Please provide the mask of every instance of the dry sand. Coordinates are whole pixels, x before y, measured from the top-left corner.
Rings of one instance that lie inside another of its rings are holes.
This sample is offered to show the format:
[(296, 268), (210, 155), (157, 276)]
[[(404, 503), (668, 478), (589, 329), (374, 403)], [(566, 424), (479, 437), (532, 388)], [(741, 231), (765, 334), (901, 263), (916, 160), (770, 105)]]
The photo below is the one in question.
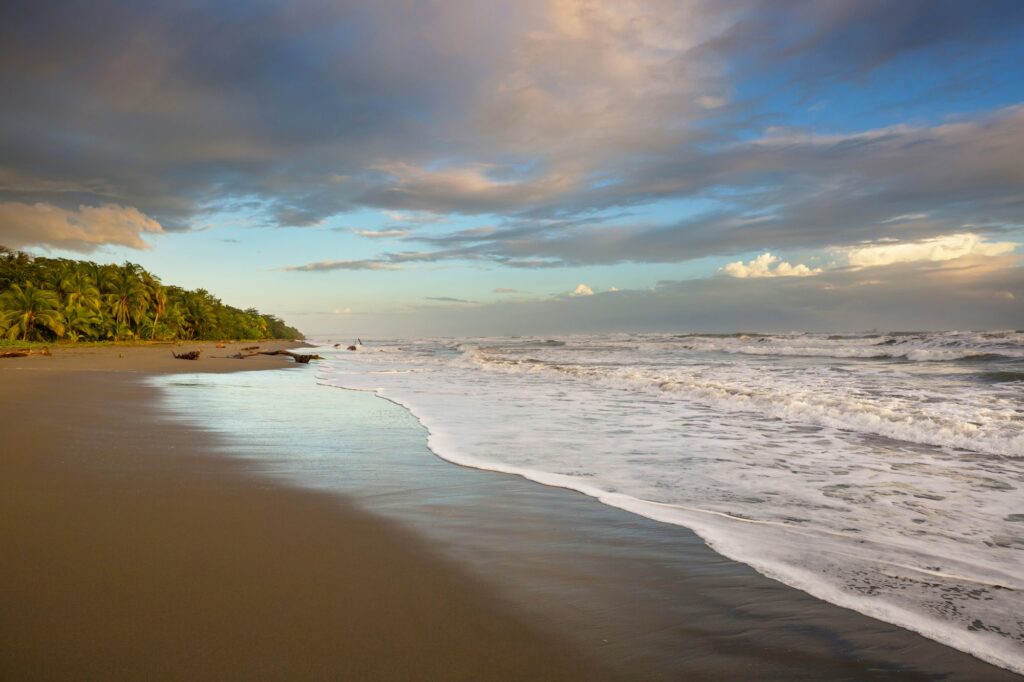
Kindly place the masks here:
[(0, 680), (299, 679), (399, 680), (604, 679), (611, 677), (552, 634), (538, 630), (458, 568), (433, 555), (423, 543), (396, 526), (344, 505), (334, 497), (289, 489), (249, 475), (241, 463), (213, 454), (213, 436), (162, 419), (153, 399), (156, 391), (136, 379), (145, 373), (249, 370), (290, 365), (290, 358), (264, 356), (242, 360), (226, 359), (245, 343), (218, 350), (211, 344), (190, 344), (173, 350), (203, 349), (202, 359), (192, 362), (172, 359), (168, 346), (56, 349), (52, 357), (0, 359)]

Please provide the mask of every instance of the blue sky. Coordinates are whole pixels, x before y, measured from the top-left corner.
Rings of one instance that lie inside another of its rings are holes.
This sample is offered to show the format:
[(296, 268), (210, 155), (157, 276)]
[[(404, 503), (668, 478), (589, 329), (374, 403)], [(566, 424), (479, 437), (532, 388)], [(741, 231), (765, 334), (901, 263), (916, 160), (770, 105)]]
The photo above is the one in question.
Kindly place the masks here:
[(1024, 242), (1024, 3), (1011, 2), (831, 0), (711, 2), (531, 0), (513, 3), (352, 2), (168, 3), (38, 3), (5, 11), (0, 24), (0, 84), (10, 96), (0, 108), (0, 244), (41, 254), (141, 263), (168, 283), (209, 289), (229, 303), (278, 314), (310, 334), (409, 335), (446, 333), (507, 333), (512, 322), (539, 333), (604, 329), (875, 328), (1022, 327), (1024, 318), (1020, 243)]

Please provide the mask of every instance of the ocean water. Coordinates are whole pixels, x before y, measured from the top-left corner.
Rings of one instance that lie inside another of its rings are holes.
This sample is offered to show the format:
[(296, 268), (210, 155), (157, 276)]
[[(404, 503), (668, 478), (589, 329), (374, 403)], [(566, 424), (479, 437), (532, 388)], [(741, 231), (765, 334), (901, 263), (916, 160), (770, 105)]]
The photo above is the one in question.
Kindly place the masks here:
[(517, 474), (544, 484), (574, 489), (612, 505), (656, 520), (689, 527), (717, 552), (824, 600), (909, 629), (1019, 673), (1024, 664), (1024, 332), (951, 332), (775, 335), (626, 334), (533, 338), (485, 338), (370, 341), (356, 353), (325, 346), (317, 377), (322, 384), (372, 392), (406, 407), (429, 430), (429, 448), (442, 458), (466, 466)]

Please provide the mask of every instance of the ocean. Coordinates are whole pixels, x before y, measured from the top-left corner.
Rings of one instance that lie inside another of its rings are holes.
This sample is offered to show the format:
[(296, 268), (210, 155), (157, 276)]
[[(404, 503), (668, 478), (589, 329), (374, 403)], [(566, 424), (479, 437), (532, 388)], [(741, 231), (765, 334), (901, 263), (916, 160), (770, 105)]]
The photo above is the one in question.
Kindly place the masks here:
[(439, 457), (464, 466), (515, 474), (546, 485), (572, 489), (634, 514), (692, 529), (716, 552), (826, 601), (908, 629), (1011, 670), (1024, 673), (1024, 345), (1024, 332), (992, 332), (808, 334), (634, 334), (368, 341), (355, 352), (328, 344), (316, 350), (327, 358), (316, 369), (320, 384), (371, 392), (407, 408), (429, 432), (428, 447)]

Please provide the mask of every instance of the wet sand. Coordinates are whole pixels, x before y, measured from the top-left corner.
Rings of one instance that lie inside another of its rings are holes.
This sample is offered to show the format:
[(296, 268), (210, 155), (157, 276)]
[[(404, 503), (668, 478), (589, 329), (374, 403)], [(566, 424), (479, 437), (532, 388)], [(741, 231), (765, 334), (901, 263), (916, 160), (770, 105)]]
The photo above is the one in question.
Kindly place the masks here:
[(0, 478), (0, 680), (259, 679), (546, 679), (613, 679), (613, 673), (588, 660), (576, 647), (510, 608), (486, 586), (397, 525), (346, 504), (336, 496), (298, 490), (252, 475), (241, 462), (217, 455), (221, 446), (214, 435), (165, 419), (157, 406), (156, 391), (141, 378), (164, 372), (227, 372), (288, 366), (292, 359), (266, 356), (238, 361), (224, 358), (237, 350), (199, 343), (174, 350), (204, 349), (201, 361), (173, 360), (168, 347), (56, 349), (53, 356), (0, 360), (0, 431), (3, 439)]
[[(424, 429), (404, 408), (367, 393), (314, 384), (306, 372), (275, 372), (212, 376), (168, 376), (155, 379), (170, 418), (220, 433), (229, 444), (224, 454), (243, 453), (247, 467), (265, 477), (314, 490), (328, 491), (375, 515), (393, 519), (488, 584), (490, 589), (536, 621), (553, 625), (587, 655), (628, 678), (639, 680), (937, 680), (966, 682), (1016, 680), (1020, 677), (909, 631), (827, 603), (765, 577), (710, 550), (693, 532), (615, 509), (576, 492), (542, 486), (515, 476), (455, 466), (428, 451)], [(245, 409), (249, 417), (243, 424), (229, 418)], [(287, 428), (298, 421), (306, 425), (299, 434)], [(202, 406), (195, 416), (184, 417), (190, 406)]]

